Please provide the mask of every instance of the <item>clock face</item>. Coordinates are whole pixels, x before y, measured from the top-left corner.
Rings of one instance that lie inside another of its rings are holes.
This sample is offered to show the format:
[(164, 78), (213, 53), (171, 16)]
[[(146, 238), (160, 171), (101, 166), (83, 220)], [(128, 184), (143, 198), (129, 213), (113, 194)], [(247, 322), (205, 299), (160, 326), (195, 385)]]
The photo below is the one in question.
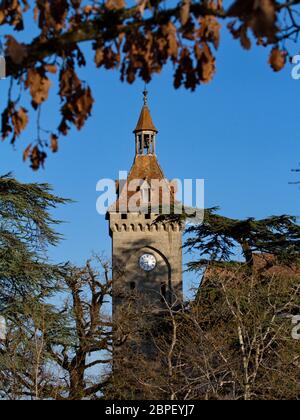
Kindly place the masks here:
[(157, 264), (156, 258), (151, 254), (144, 254), (140, 257), (139, 262), (139, 264), (142, 270), (149, 272), (155, 269), (155, 268)]

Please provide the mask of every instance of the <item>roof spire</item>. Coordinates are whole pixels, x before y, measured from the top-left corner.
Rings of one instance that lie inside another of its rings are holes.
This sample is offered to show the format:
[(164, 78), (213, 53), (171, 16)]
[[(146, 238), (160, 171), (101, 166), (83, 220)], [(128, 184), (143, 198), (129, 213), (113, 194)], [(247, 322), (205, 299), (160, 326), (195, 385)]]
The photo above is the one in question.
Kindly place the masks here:
[(154, 124), (151, 117), (150, 112), (148, 105), (148, 92), (146, 84), (145, 85), (143, 93), (143, 100), (144, 104), (135, 130), (134, 129), (134, 133), (136, 133), (142, 131), (152, 131), (156, 133), (158, 132), (158, 131), (154, 125)]

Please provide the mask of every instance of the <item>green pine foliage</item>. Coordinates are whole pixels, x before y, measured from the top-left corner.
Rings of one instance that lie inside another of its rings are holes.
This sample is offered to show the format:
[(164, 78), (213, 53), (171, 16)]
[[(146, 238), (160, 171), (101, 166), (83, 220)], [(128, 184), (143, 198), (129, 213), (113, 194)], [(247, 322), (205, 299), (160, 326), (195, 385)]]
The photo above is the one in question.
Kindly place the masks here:
[(0, 177), (0, 295), (2, 310), (13, 304), (16, 300), (26, 298), (26, 296), (50, 293), (57, 279), (61, 274), (62, 267), (48, 263), (46, 250), (49, 245), (56, 246), (61, 238), (55, 229), (60, 223), (51, 216), (50, 211), (60, 204), (64, 204), (68, 201), (52, 194), (51, 187), (46, 184), (23, 184), (14, 179), (11, 174)]
[(183, 209), (182, 214), (160, 215), (155, 222), (159, 223), (164, 221), (186, 223), (187, 227), (185, 231), (187, 238), (184, 244), (184, 248), (193, 255), (193, 260), (189, 265), (190, 270), (196, 270), (201, 269), (209, 263), (222, 263), (231, 264), (235, 262), (237, 256), (241, 255), (249, 268), (253, 265), (253, 254), (256, 253), (270, 254), (276, 257), (283, 263), (294, 263), (298, 260), (300, 251), (300, 228), (297, 217), (288, 215), (272, 216), (259, 220), (252, 218), (241, 220), (225, 217), (218, 214), (219, 208), (216, 207), (203, 210), (203, 221), (199, 222), (196, 217), (197, 211), (193, 217), (190, 210), (188, 215)]
[(241, 254), (249, 268), (253, 263), (253, 253), (259, 253), (270, 254), (276, 256), (283, 262), (288, 263), (293, 262), (299, 258), (300, 246), (300, 228), (296, 217), (286, 215), (278, 216), (272, 216), (265, 219), (257, 220), (253, 218), (242, 220), (233, 219), (216, 214), (216, 208), (205, 210), (205, 215), (203, 223), (189, 226), (186, 231), (189, 236), (185, 243), (185, 247), (190, 251), (196, 251), (199, 257), (189, 265), (191, 269), (197, 269), (205, 264), (209, 261), (228, 262), (233, 261), (236, 255)]

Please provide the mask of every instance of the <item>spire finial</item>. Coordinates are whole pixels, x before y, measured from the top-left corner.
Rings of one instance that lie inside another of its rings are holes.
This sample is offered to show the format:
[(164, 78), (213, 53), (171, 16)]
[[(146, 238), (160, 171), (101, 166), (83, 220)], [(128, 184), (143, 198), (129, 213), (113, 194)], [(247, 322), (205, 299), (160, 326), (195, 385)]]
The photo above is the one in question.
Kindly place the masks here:
[(144, 131), (152, 131), (156, 133), (158, 132), (153, 123), (148, 105), (148, 93), (147, 86), (145, 85), (143, 93), (144, 104), (143, 105), (137, 125), (135, 131), (134, 129), (134, 133), (136, 133)]
[(145, 83), (144, 92), (143, 90), (144, 101), (144, 105), (147, 106), (148, 104), (148, 92), (146, 84)]

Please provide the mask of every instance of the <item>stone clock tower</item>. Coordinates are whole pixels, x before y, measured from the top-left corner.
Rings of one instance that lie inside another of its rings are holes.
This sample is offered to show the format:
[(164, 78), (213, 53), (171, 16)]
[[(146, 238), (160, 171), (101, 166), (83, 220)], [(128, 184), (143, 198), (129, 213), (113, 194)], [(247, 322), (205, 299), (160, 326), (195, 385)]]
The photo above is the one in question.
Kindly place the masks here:
[[(174, 205), (175, 199), (175, 186), (165, 178), (157, 159), (156, 150), (156, 140), (158, 132), (153, 123), (147, 103), (147, 91), (144, 91), (144, 102), (138, 122), (134, 131), (135, 141), (135, 155), (134, 162), (127, 179), (116, 183), (117, 191), (117, 203), (109, 210), (108, 215), (109, 225), (112, 242), (113, 278), (113, 316), (116, 320), (119, 307), (128, 306), (130, 296), (134, 293), (142, 298), (156, 313), (166, 308), (166, 303), (171, 305), (182, 300), (182, 235), (183, 227), (180, 223), (162, 222), (156, 221), (161, 209), (166, 203)], [(132, 203), (136, 203), (136, 207), (132, 208)]]

